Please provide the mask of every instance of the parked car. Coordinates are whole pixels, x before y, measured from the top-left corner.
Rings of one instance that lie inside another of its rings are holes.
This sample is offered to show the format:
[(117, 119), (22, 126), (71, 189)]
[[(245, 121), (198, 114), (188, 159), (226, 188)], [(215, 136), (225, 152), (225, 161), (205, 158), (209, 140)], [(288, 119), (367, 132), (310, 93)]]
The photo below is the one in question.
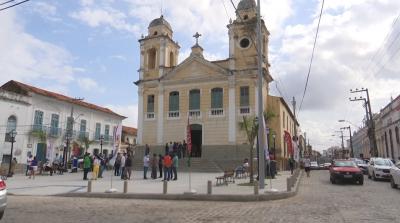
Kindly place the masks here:
[(4, 214), (7, 204), (7, 193), (6, 184), (3, 178), (4, 177), (0, 178), (0, 220), (1, 220)]
[(362, 170), (363, 174), (367, 175), (368, 173), (368, 164), (363, 160), (355, 158), (350, 159), (355, 162), (358, 167)]
[(312, 161), (311, 163), (310, 161), (310, 169), (313, 170), (318, 170), (319, 168), (318, 163), (316, 161)]
[(330, 168), (330, 180), (332, 184), (336, 184), (340, 181), (344, 182), (345, 181), (350, 181), (355, 183), (358, 182), (358, 184), (363, 185), (364, 179), (363, 173), (362, 172), (354, 162), (355, 161), (340, 159), (342, 160), (334, 160), (333, 163)]
[(324, 169), (327, 169), (328, 170), (331, 166), (333, 164), (329, 163), (324, 163), (323, 166), (324, 164)]
[(394, 165), (390, 159), (382, 158), (371, 158), (368, 165), (368, 178), (372, 178), (373, 180), (382, 179), (391, 179), (390, 169), (391, 169), (393, 165)]
[(391, 186), (392, 188), (396, 188), (400, 186), (400, 161), (395, 164), (397, 165), (393, 165), (391, 169), (390, 168), (391, 178)]

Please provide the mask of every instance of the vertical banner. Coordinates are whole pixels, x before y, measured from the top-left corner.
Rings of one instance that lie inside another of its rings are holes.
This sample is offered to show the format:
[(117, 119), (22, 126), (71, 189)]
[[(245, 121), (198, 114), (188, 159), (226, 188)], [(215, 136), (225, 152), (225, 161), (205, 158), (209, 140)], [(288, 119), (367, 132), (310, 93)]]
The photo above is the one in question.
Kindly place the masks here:
[(188, 159), (188, 165), (190, 168), (190, 164), (191, 154), (192, 148), (191, 133), (191, 129), (189, 120), (189, 116), (188, 115), (187, 131), (187, 143)]
[(122, 124), (118, 124), (118, 126), (114, 127), (113, 134), (113, 148), (112, 152), (113, 156), (110, 161), (110, 164), (113, 165), (114, 165), (115, 160), (118, 152), (121, 141), (122, 128)]
[(53, 160), (53, 148), (54, 150), (53, 145), (53, 141), (52, 143), (49, 139), (47, 142), (47, 144), (46, 159), (51, 160)]
[(284, 131), (284, 139), (287, 144), (288, 154), (293, 155), (293, 147), (292, 138), (289, 132), (288, 131)]

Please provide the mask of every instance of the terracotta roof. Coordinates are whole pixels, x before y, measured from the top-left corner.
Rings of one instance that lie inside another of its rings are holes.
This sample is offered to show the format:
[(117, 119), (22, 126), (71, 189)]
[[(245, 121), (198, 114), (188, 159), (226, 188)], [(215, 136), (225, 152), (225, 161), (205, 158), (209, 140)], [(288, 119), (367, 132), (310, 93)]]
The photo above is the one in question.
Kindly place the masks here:
[(122, 118), (125, 119), (126, 117), (118, 114), (107, 108), (98, 106), (84, 101), (78, 100), (75, 99), (64, 95), (42, 89), (22, 83), (12, 80), (6, 83), (0, 87), (0, 89), (2, 89), (24, 95), (29, 96), (30, 92), (47, 97), (53, 98), (57, 100), (62, 101), (69, 103), (74, 104), (91, 109), (99, 111), (117, 116)]
[(137, 133), (137, 129), (132, 127), (122, 126), (122, 132), (124, 132), (131, 135), (135, 135), (136, 137)]

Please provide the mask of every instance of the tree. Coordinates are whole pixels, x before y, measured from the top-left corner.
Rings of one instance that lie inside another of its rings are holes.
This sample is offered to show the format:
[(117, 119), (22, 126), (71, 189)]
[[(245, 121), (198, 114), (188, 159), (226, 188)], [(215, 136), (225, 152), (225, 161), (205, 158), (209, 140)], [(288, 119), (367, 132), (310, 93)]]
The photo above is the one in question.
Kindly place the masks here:
[(87, 137), (81, 137), (81, 139), (80, 137), (78, 141), (79, 143), (81, 148), (83, 147), (85, 148), (85, 152), (86, 154), (88, 150), (90, 145), (94, 143), (94, 140), (89, 140), (89, 138)]
[(253, 169), (253, 150), (255, 139), (257, 135), (258, 131), (258, 124), (256, 120), (256, 117), (252, 116), (246, 117), (247, 116), (243, 116), (243, 121), (241, 122), (239, 122), (239, 126), (240, 130), (245, 132), (247, 136), (247, 139), (250, 145), (250, 158), (249, 156), (250, 164), (250, 183), (254, 183), (254, 179), (253, 174), (254, 176)]

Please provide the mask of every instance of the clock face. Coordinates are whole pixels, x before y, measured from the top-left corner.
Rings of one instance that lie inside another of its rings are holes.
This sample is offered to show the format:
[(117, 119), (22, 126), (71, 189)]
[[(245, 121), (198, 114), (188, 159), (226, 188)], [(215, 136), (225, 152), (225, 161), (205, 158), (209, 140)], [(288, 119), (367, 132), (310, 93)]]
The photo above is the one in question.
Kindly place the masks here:
[(242, 49), (246, 49), (247, 48), (251, 45), (251, 41), (248, 39), (250, 38), (244, 37), (240, 39), (239, 44)]

